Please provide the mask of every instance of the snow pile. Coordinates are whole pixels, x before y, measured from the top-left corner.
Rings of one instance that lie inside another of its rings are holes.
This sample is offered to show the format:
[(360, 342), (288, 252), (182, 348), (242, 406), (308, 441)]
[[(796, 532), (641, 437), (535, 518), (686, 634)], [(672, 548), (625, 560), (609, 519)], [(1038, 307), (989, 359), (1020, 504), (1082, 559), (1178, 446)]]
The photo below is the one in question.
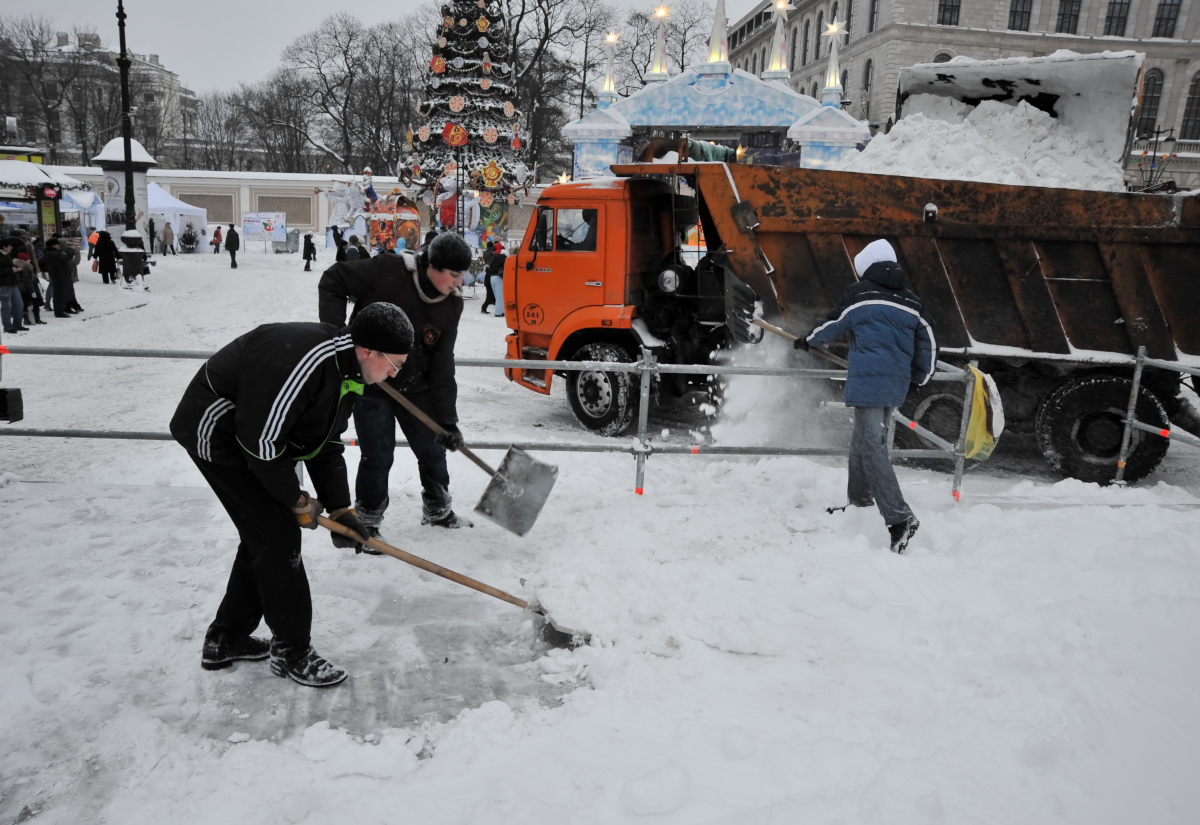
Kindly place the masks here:
[(1121, 166), (1104, 158), (1083, 136), (1066, 127), (1050, 115), (1022, 101), (1014, 107), (997, 101), (984, 101), (973, 109), (958, 101), (931, 95), (915, 95), (905, 102), (905, 116), (892, 127), (890, 133), (875, 136), (863, 151), (838, 167), (845, 171), (1037, 186), (1124, 192), (1124, 181)]

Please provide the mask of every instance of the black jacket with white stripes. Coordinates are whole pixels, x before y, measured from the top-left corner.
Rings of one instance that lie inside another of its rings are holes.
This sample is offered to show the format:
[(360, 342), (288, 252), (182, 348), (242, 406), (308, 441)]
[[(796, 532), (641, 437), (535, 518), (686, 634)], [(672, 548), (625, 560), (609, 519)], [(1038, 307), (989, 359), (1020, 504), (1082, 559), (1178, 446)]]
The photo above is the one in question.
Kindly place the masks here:
[(351, 505), (341, 437), (346, 428), (355, 401), (363, 391), (363, 380), (348, 328), (338, 329), (330, 324), (306, 323), (264, 324), (232, 341), (207, 360), (190, 383), (171, 421), (170, 432), (194, 457), (220, 465), (246, 465), (273, 497), (290, 507), (299, 499), (300, 489), (294, 462), (303, 460), (313, 481), (317, 496), (330, 511)]

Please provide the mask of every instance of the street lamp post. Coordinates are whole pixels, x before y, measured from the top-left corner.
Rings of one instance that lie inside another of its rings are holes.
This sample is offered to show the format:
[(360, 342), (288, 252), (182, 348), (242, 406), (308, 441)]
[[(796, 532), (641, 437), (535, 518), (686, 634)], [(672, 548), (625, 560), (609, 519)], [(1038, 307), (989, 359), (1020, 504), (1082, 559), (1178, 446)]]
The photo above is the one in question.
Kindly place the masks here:
[(123, 274), (128, 285), (141, 273), (143, 251), (130, 244), (128, 236), (137, 235), (136, 224), (137, 220), (132, 159), (129, 78), (131, 63), (126, 46), (125, 27), (126, 14), (123, 7), (123, 0), (118, 0), (118, 9), (116, 15), (118, 21), (120, 52), (117, 62), (120, 74), (122, 117), (121, 123), (125, 166), (124, 171), (125, 230), (122, 234), (121, 256)]

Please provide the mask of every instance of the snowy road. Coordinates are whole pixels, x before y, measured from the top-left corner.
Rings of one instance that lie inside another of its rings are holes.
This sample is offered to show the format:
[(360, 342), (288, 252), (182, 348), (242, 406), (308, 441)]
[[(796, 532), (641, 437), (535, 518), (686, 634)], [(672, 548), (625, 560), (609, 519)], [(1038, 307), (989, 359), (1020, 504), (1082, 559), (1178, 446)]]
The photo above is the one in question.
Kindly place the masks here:
[[(352, 672), (346, 685), (321, 693), (279, 681), (259, 662), (209, 674), (198, 667), (199, 641), (220, 597), (237, 541), (232, 526), (181, 450), (171, 443), (1, 439), (0, 452), (0, 822), (32, 815), (45, 822), (323, 822), (546, 823), (677, 822), (1191, 822), (1200, 806), (1200, 537), (1200, 473), (1195, 455), (1175, 447), (1157, 475), (1126, 491), (1055, 480), (1019, 450), (968, 475), (963, 504), (952, 504), (945, 475), (905, 469), (899, 475), (923, 526), (906, 557), (889, 555), (876, 513), (824, 514), (843, 498), (845, 475), (839, 460), (652, 458), (645, 497), (632, 496), (632, 462), (627, 456), (554, 454), (561, 478), (536, 529), (523, 541), (486, 523), (456, 534), (421, 527), (415, 464), (399, 453), (385, 534), (393, 543), (520, 595), (538, 595), (563, 623), (593, 631), (594, 646), (544, 656), (521, 613), (385, 558), (346, 555), (321, 535), (305, 536), (305, 557), (315, 601), (314, 644)], [(147, 296), (100, 285), (89, 272), (78, 287), (86, 318), (54, 322), (18, 339), (28, 344), (215, 349), (258, 322), (315, 317), (317, 273), (303, 274), (295, 258), (248, 254), (237, 272), (212, 255), (166, 260), (157, 267)], [(3, 383), (24, 389), (27, 426), (163, 430), (197, 362), (6, 356)], [(493, 370), (460, 372), (461, 412), (468, 438), (582, 439), (559, 392), (551, 400), (514, 387)], [(459, 354), (500, 357), (503, 324), (468, 301)], [(487, 479), (456, 455), (450, 468), (459, 507), (468, 512)], [(745, 426), (763, 430), (770, 404)], [(797, 429), (777, 413), (771, 431)]]

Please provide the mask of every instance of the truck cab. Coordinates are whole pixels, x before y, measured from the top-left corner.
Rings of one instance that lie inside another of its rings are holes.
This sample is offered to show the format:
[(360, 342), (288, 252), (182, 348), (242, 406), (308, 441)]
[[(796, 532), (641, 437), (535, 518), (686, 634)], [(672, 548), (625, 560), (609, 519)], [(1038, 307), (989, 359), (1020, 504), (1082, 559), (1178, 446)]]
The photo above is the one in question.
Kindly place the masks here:
[[(702, 308), (694, 271), (679, 260), (680, 232), (698, 223), (694, 194), (660, 180), (645, 178), (604, 178), (550, 186), (540, 198), (521, 245), (506, 263), (504, 291), (508, 359), (544, 360), (633, 361), (645, 346), (670, 359), (672, 326), (688, 332), (695, 326), (695, 317), (677, 324), (681, 301), (685, 316), (706, 309), (717, 314), (708, 330), (723, 328), (723, 307), (718, 291)], [(634, 380), (628, 373), (561, 373), (574, 414), (589, 429), (604, 434), (618, 434), (628, 426), (634, 410)], [(537, 392), (549, 395), (554, 374), (551, 370), (507, 369), (509, 379)], [(694, 345), (680, 362), (693, 362), (697, 353), (706, 354), (717, 340)]]

